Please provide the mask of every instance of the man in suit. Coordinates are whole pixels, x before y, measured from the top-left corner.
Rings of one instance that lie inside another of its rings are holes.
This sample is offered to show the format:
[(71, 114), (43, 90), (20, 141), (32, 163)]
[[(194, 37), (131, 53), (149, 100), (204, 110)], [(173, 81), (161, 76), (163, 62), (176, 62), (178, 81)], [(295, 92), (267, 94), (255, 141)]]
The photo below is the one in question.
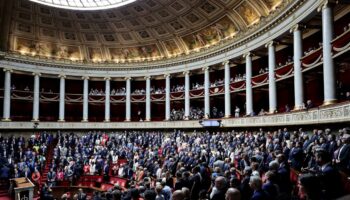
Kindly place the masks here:
[(47, 177), (48, 183), (50, 187), (55, 186), (56, 180), (56, 172), (54, 172), (53, 168), (51, 168), (47, 175)]
[(209, 196), (211, 197), (210, 200), (220, 200), (225, 199), (225, 195), (227, 188), (227, 181), (225, 177), (221, 176), (220, 176), (215, 179), (215, 185), (213, 189), (212, 194)]
[(342, 137), (342, 141), (343, 145), (340, 148), (338, 154), (336, 158), (337, 167), (342, 171), (347, 172), (349, 172), (350, 168), (350, 135), (345, 131), (347, 130), (343, 130), (344, 132)]
[(270, 199), (268, 195), (262, 190), (262, 181), (260, 177), (258, 176), (252, 176), (251, 175), (249, 184), (253, 191), (254, 191), (251, 200), (268, 200)]
[(331, 157), (329, 153), (325, 150), (323, 149), (317, 149), (316, 152), (316, 161), (318, 165), (320, 168), (318, 175), (320, 178), (321, 182), (321, 186), (326, 199), (335, 199), (341, 196), (342, 196), (343, 192), (341, 178), (340, 174), (337, 169), (334, 168), (331, 163)]
[(80, 187), (78, 194), (78, 200), (86, 200), (87, 199), (87, 195), (85, 194), (81, 188)]
[(103, 176), (105, 181), (108, 181), (109, 175), (109, 166), (107, 161), (104, 162), (103, 171)]

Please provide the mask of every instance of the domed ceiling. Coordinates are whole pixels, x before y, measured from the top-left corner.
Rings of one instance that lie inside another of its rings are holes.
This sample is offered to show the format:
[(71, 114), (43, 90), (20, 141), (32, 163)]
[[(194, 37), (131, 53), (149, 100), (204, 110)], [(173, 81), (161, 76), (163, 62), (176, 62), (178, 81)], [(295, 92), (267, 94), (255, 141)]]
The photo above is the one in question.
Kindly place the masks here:
[[(85, 63), (126, 63), (150, 61), (170, 59), (203, 51), (224, 43), (230, 43), (243, 34), (255, 27), (270, 15), (276, 14), (284, 9), (290, 0), (139, 0), (118, 8), (94, 11), (80, 11), (56, 8), (32, 2), (28, 0), (14, 0), (8, 46), (8, 50), (13, 53), (37, 57), (45, 59), (68, 60)], [(76, 2), (76, 0), (39, 0), (45, 2)], [(108, 2), (118, 4), (122, 0), (95, 0), (95, 2)], [(94, 2), (85, 0), (80, 2)]]

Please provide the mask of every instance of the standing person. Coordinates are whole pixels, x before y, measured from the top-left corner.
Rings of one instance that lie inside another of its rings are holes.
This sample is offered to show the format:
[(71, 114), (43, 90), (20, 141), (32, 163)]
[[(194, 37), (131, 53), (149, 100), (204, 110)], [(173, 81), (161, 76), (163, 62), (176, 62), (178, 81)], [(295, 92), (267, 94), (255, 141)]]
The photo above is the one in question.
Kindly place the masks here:
[(86, 200), (87, 199), (87, 195), (85, 194), (81, 188), (78, 190), (78, 195), (77, 193), (78, 198), (76, 199), (81, 200)]
[(235, 116), (236, 118), (240, 116), (240, 109), (237, 105), (235, 108)]
[(342, 196), (343, 192), (342, 187), (343, 189), (340, 173), (332, 166), (330, 154), (325, 150), (323, 149), (318, 149), (316, 152), (316, 161), (318, 165), (320, 168), (319, 175), (321, 186), (324, 192), (324, 196), (328, 199), (335, 199), (341, 196)]
[(350, 167), (350, 135), (346, 133), (346, 130), (342, 130), (345, 131), (345, 132), (342, 137), (342, 144), (339, 149), (338, 154), (336, 158), (336, 162), (337, 166), (340, 170), (344, 172), (349, 173)]
[(266, 193), (262, 190), (262, 181), (260, 177), (256, 176), (252, 176), (251, 175), (249, 184), (253, 191), (254, 191), (251, 200), (268, 200), (270, 199)]
[(56, 172), (54, 172), (53, 168), (51, 168), (47, 175), (48, 184), (50, 187), (55, 186), (56, 180)]

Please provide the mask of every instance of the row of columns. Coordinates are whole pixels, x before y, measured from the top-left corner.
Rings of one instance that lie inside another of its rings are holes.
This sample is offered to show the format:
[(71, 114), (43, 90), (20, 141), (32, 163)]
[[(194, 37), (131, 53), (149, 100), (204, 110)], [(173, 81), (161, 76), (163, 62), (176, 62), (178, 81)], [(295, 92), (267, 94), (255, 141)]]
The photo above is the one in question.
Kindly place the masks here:
[[(333, 16), (332, 9), (326, 1), (318, 10), (322, 12), (323, 64), (324, 96), (324, 104), (329, 104), (336, 101), (334, 64), (332, 56), (332, 49), (331, 42), (333, 38)], [(295, 25), (290, 31), (293, 35), (294, 71), (294, 98), (295, 105), (294, 110), (302, 109), (304, 100), (302, 68), (301, 59), (303, 54), (302, 41), (302, 33), (299, 25)], [(266, 48), (268, 48), (268, 65), (269, 95), (269, 110), (272, 114), (277, 108), (277, 101), (275, 71), (276, 62), (275, 53), (275, 43), (272, 41), (266, 44)], [(249, 52), (244, 55), (246, 68), (246, 115), (253, 115), (253, 99), (252, 76), (252, 54)], [(11, 93), (11, 69), (4, 69), (5, 73), (3, 112), (3, 121), (10, 121)], [(224, 82), (225, 100), (225, 117), (231, 117), (231, 102), (230, 79), (230, 66), (228, 61), (223, 62), (225, 74)], [(204, 67), (204, 103), (205, 117), (209, 117), (210, 113), (210, 67)], [(33, 114), (33, 121), (39, 121), (39, 103), (40, 97), (39, 93), (40, 83), (40, 73), (33, 73), (34, 77)], [(60, 74), (59, 121), (64, 121), (65, 111), (65, 76)], [(185, 89), (184, 93), (185, 99), (185, 119), (188, 119), (190, 114), (190, 71), (184, 71), (185, 81)], [(83, 99), (83, 122), (88, 121), (88, 109), (89, 95), (88, 93), (89, 77), (83, 77), (84, 84)], [(151, 77), (145, 77), (146, 83), (146, 114), (145, 121), (151, 121)], [(125, 78), (126, 84), (126, 112), (125, 121), (131, 121), (131, 77)], [(105, 121), (110, 122), (110, 79), (108, 76), (105, 80)], [(165, 120), (170, 120), (170, 74), (165, 74), (166, 91), (165, 100)]]

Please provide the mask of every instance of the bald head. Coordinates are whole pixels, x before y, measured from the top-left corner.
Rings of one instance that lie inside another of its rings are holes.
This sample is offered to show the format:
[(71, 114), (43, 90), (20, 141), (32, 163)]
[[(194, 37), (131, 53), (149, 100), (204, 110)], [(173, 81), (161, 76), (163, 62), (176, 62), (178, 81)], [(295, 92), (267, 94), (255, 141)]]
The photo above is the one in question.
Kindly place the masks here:
[(235, 188), (229, 188), (226, 193), (225, 198), (225, 200), (241, 200), (241, 195), (239, 190)]
[(182, 200), (186, 197), (185, 196), (182, 190), (176, 190), (173, 194), (172, 199), (175, 200)]

